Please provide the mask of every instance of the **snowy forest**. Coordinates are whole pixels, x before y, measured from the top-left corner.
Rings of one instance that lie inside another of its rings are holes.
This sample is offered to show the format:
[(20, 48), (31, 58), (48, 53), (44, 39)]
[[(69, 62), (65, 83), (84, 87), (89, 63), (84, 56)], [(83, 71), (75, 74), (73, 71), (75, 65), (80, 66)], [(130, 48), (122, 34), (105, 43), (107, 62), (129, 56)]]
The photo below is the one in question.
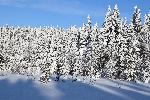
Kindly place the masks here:
[(55, 77), (55, 80), (58, 81), (69, 76), (75, 81), (78, 80), (78, 77), (84, 77), (84, 81), (88, 76), (92, 81), (100, 78), (115, 79), (129, 81), (139, 82), (150, 83), (150, 13), (145, 15), (143, 22), (141, 16), (141, 12), (139, 8), (135, 7), (133, 13), (131, 21), (127, 22), (127, 19), (121, 17), (117, 6), (116, 4), (113, 10), (109, 6), (102, 26), (92, 23), (92, 19), (89, 15), (87, 18), (87, 22), (83, 23), (82, 27), (73, 26), (67, 29), (59, 27), (49, 27), (49, 26), (33, 28), (29, 26), (27, 27), (15, 27), (7, 25), (0, 26), (0, 75), (15, 74), (25, 75), (37, 79), (42, 82), (47, 82), (53, 77)]

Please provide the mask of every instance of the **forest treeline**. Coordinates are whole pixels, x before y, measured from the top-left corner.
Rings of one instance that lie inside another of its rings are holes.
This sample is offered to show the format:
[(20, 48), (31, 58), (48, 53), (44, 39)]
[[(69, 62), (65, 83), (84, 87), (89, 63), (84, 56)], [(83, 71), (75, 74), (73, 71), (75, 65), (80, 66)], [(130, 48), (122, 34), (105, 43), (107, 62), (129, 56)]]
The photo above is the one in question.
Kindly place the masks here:
[(133, 81), (137, 82), (138, 81), (147, 83), (150, 82), (150, 13), (145, 15), (144, 21), (142, 24), (141, 17), (141, 13), (139, 8), (135, 7), (131, 21), (128, 24), (126, 18), (121, 17), (117, 5), (115, 5), (114, 9), (108, 8), (102, 27), (99, 27), (97, 23), (94, 26), (89, 15), (87, 18), (87, 23), (83, 23), (82, 27), (78, 27), (74, 26), (66, 29), (57, 27), (40, 27), (36, 28), (28, 27), (13, 27), (8, 25), (0, 26), (0, 75), (14, 74), (18, 74), (30, 76), (37, 77), (42, 81), (47, 82), (51, 76), (55, 76), (57, 81), (61, 78), (60, 77), (69, 75), (76, 79), (81, 76), (89, 77), (93, 79), (99, 78), (120, 79), (120, 80)]

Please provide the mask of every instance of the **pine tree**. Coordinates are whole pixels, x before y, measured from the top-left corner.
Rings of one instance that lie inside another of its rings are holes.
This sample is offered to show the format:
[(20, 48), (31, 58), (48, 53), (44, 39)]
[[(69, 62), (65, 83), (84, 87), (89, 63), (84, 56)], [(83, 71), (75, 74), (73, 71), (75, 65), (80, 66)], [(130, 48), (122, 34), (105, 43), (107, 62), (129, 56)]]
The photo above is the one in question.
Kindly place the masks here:
[(140, 49), (140, 54), (141, 58), (140, 56), (141, 60), (140, 67), (140, 73), (139, 71), (140, 76), (138, 77), (139, 81), (146, 82), (147, 80), (147, 83), (150, 77), (148, 76), (150, 76), (149, 69), (150, 69), (149, 64), (150, 59), (149, 61), (150, 57), (149, 59), (149, 39), (150, 25), (150, 21), (149, 23), (150, 19), (150, 14), (146, 14), (148, 15), (145, 15), (145, 18), (143, 27), (141, 31), (140, 37), (141, 41), (139, 42), (141, 42)]
[[(108, 73), (110, 79), (111, 77), (115, 78), (119, 78), (122, 72), (122, 68), (121, 63), (122, 61), (120, 59), (120, 54), (121, 44), (122, 46), (121, 40), (122, 36), (121, 31), (122, 25), (121, 27), (121, 22), (119, 10), (117, 5), (115, 5), (114, 9), (111, 15), (111, 27), (110, 25), (108, 29), (110, 30), (108, 32), (110, 33), (106, 36), (104, 32), (105, 39), (107, 39), (107, 44), (105, 48), (107, 48), (108, 51), (105, 53), (103, 54), (105, 54), (104, 57), (108, 57), (107, 66), (106, 64), (106, 69), (110, 69), (111, 67), (112, 71), (108, 70), (107, 74), (108, 72), (109, 74)], [(110, 56), (105, 56), (108, 55)], [(114, 64), (111, 63), (113, 62)]]
[(142, 56), (144, 52), (142, 51), (145, 49), (143, 43), (142, 43), (143, 41), (141, 37), (142, 29), (141, 14), (140, 9), (137, 8), (137, 6), (134, 7), (135, 11), (134, 11), (131, 23), (132, 31), (132, 42), (134, 46), (134, 51), (132, 55), (133, 56), (135, 55), (134, 59), (135, 67), (132, 68), (132, 69), (134, 73), (132, 73), (132, 76), (134, 76), (133, 81), (141, 80), (140, 76), (141, 77), (142, 76), (141, 73), (142, 75), (141, 70), (141, 64), (142, 64), (141, 60), (143, 60), (140, 58), (144, 58)]
[(132, 19), (131, 24), (133, 28), (133, 33), (134, 31), (137, 37), (140, 32), (141, 32), (142, 26), (141, 17), (141, 13), (140, 9), (136, 8), (138, 7), (136, 6), (133, 8), (135, 9), (133, 15)]
[(111, 33), (112, 29), (111, 27), (112, 25), (112, 12), (110, 6), (108, 6), (108, 10), (105, 16), (105, 20), (103, 24), (103, 30), (104, 32), (103, 33), (107, 35), (108, 32), (108, 34)]
[(98, 36), (100, 37), (98, 38), (102, 40), (103, 48), (100, 54), (99, 61), (100, 63), (99, 64), (102, 71), (101, 73), (101, 77), (110, 77), (109, 75), (110, 71), (108, 69), (112, 66), (110, 66), (106, 63), (109, 63), (111, 55), (111, 44), (110, 46), (111, 40), (110, 36), (112, 33), (113, 28), (112, 25), (112, 12), (110, 7), (109, 5), (108, 10), (106, 14), (105, 19), (103, 26), (102, 30), (101, 28), (102, 32), (101, 31), (102, 35)]
[(86, 30), (84, 33), (84, 30), (81, 34), (81, 41), (80, 39), (81, 46), (80, 51), (82, 62), (82, 67), (81, 65), (82, 69), (81, 67), (82, 71), (82, 75), (84, 76), (88, 76), (90, 71), (91, 63), (92, 55), (91, 50), (92, 52), (91, 42), (92, 44), (91, 37), (92, 27), (91, 22), (91, 18), (88, 14), (87, 20), (88, 18), (88, 22), (86, 26)]
[(150, 13), (146, 15), (145, 16), (143, 29), (145, 37), (145, 39), (147, 41), (145, 41), (147, 45), (148, 49), (149, 52), (150, 48), (150, 39), (149, 41), (150, 37), (150, 33), (149, 35), (150, 29)]
[(95, 78), (98, 77), (96, 78), (100, 77), (100, 73), (102, 72), (101, 64), (100, 60), (103, 49), (102, 47), (103, 47), (102, 35), (101, 34), (99, 30), (99, 28), (97, 24), (97, 22), (94, 26), (93, 30), (92, 31), (91, 37), (92, 45), (92, 49), (91, 54), (92, 52), (92, 56), (91, 63), (92, 61), (91, 72), (91, 77)]

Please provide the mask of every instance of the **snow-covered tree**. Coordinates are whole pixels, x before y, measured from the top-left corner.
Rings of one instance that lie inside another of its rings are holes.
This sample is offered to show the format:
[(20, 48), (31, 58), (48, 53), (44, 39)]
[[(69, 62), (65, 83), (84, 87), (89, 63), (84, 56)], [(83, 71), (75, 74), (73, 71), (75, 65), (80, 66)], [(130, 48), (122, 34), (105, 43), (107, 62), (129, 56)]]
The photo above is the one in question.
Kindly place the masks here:
[(140, 34), (142, 27), (141, 17), (141, 13), (140, 9), (136, 8), (138, 7), (136, 6), (133, 8), (135, 9), (133, 15), (131, 22), (132, 27), (131, 25), (132, 29), (133, 27), (133, 32), (137, 33), (136, 34), (137, 37), (139, 32)]
[(88, 76), (90, 71), (90, 67), (93, 65), (91, 65), (92, 53), (92, 44), (91, 46), (92, 42), (91, 40), (92, 28), (91, 22), (91, 18), (88, 14), (87, 20), (88, 18), (88, 22), (86, 26), (86, 31), (81, 32), (81, 36), (80, 39), (81, 37), (80, 43), (81, 45), (80, 52), (82, 63), (81, 68), (82, 72), (81, 72), (83, 76)]

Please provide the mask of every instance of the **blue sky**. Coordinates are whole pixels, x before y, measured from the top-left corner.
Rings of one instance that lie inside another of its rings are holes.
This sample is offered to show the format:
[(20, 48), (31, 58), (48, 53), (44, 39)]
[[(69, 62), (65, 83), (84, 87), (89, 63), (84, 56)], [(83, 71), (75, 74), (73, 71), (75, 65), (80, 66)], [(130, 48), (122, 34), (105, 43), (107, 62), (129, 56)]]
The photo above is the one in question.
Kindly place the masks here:
[(97, 21), (99, 25), (102, 25), (109, 4), (110, 5), (112, 9), (116, 3), (117, 3), (122, 17), (127, 17), (127, 18), (129, 22), (131, 18), (134, 10), (134, 6), (139, 6), (137, 7), (141, 9), (143, 19), (144, 14), (150, 12), (150, 0), (0, 0), (0, 25), (6, 25), (4, 24), (15, 25), (27, 26), (29, 25), (33, 27), (38, 26), (36, 27), (43, 26), (55, 26), (59, 25), (61, 27), (68, 27), (72, 25), (82, 26), (82, 22), (86, 22), (86, 18), (89, 13), (92, 17), (92, 21), (94, 25)]

